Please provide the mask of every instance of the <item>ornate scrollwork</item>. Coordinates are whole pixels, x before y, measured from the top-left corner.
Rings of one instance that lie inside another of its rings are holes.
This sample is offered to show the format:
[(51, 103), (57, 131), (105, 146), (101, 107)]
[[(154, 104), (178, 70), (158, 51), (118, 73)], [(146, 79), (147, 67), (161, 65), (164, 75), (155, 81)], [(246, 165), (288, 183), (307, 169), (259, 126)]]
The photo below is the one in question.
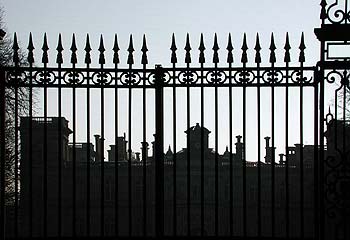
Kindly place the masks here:
[(342, 74), (338, 71), (334, 70), (332, 71), (331, 71), (326, 75), (326, 79), (328, 83), (340, 82), (342, 78)]
[(8, 83), (12, 84), (16, 84), (25, 83), (27, 78), (26, 72), (15, 69), (15, 70), (8, 72), (7, 79)]
[(263, 81), (266, 83), (274, 84), (279, 83), (283, 81), (283, 75), (281, 71), (273, 69), (274, 70), (265, 70), (267, 71), (263, 72), (262, 77)]
[(196, 72), (195, 71), (187, 70), (185, 71), (183, 71), (179, 73), (178, 78), (180, 83), (189, 84), (193, 84), (197, 82), (198, 80), (198, 76)]
[(297, 83), (310, 83), (312, 81), (313, 77), (307, 78), (309, 77), (305, 76), (306, 72), (302, 70), (296, 70), (291, 73), (291, 78), (292, 82)]
[[(338, 0), (337, 0), (327, 8), (327, 17), (330, 22), (334, 24), (348, 23), (350, 18), (350, 13), (348, 9), (346, 7), (345, 2), (339, 3)], [(344, 0), (347, 1), (349, 0)]]
[(34, 78), (37, 83), (41, 84), (45, 84), (54, 83), (56, 81), (56, 77), (53, 71), (43, 70), (41, 71), (39, 71), (34, 74)]
[[(146, 77), (146, 82), (150, 83), (148, 84), (151, 85), (155, 85), (156, 81), (156, 75), (155, 73), (151, 73), (147, 76)], [(170, 76), (169, 72), (164, 71), (162, 75), (162, 82), (163, 84), (167, 84), (171, 81), (172, 77)]]
[(97, 85), (108, 85), (112, 82), (113, 78), (111, 74), (108, 72), (104, 72), (100, 71), (102, 72), (97, 72), (92, 75), (92, 82)]
[(121, 74), (120, 79), (120, 80), (123, 85), (138, 85), (141, 81), (142, 78), (140, 77), (139, 73), (131, 71)]
[(83, 83), (84, 79), (83, 73), (75, 71), (70, 71), (72, 72), (66, 72), (63, 77), (63, 81), (68, 84), (74, 85), (78, 85)]
[(255, 78), (253, 71), (247, 70), (243, 70), (241, 71), (237, 71), (234, 75), (234, 79), (236, 83), (244, 84), (248, 84), (253, 82)]
[(208, 83), (219, 84), (224, 83), (226, 79), (226, 75), (224, 71), (220, 71), (214, 70), (215, 71), (211, 71), (207, 73), (206, 78), (206, 79)]

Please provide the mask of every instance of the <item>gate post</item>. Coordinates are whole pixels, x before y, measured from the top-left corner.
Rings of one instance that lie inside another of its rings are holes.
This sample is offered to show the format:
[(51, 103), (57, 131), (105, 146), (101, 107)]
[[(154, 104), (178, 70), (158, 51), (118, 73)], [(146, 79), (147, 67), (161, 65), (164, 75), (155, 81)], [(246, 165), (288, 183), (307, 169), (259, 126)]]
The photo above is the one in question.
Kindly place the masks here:
[(0, 193), (1, 197), (0, 202), (1, 207), (0, 216), (0, 237), (1, 239), (5, 239), (5, 215), (6, 217), (5, 208), (5, 72), (3, 68), (0, 68)]
[(164, 234), (164, 152), (163, 154), (164, 146), (164, 127), (163, 123), (164, 119), (163, 107), (163, 92), (164, 76), (164, 72), (161, 65), (156, 65), (155, 72), (155, 157), (154, 161), (155, 163), (155, 223), (156, 237), (162, 237)]

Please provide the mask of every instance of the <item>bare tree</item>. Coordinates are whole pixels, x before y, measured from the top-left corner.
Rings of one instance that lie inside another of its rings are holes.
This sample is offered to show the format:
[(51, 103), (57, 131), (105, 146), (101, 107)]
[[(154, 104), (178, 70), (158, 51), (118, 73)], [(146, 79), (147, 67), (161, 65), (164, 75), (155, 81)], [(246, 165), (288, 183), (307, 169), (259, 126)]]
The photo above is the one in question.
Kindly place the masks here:
[[(19, 167), (20, 151), (18, 127), (20, 116), (28, 115), (29, 109), (29, 92), (28, 88), (20, 87), (6, 87), (5, 92), (5, 157), (5, 188), (6, 196), (5, 194), (6, 204), (12, 204), (14, 201), (15, 192), (19, 193)], [(4, 22), (3, 23), (4, 10), (0, 6), (0, 26), (2, 38), (0, 41), (0, 66), (14, 66), (13, 57), (14, 57), (13, 50), (14, 39), (7, 35), (5, 35), (6, 29)], [(19, 61), (18, 66), (26, 65), (26, 57), (23, 51), (18, 50), (18, 55)], [(17, 123), (17, 126), (14, 124)]]

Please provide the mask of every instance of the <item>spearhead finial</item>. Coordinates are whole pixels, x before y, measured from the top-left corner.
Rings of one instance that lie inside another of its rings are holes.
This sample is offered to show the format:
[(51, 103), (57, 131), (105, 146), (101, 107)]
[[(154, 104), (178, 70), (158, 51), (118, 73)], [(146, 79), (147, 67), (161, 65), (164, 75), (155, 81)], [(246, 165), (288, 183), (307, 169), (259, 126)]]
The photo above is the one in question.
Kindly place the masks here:
[(133, 40), (132, 35), (130, 35), (129, 46), (127, 50), (129, 53), (128, 57), (127, 64), (131, 65), (134, 64), (133, 54), (134, 50), (133, 45)]
[(59, 34), (57, 47), (56, 48), (57, 52), (56, 61), (57, 64), (62, 64), (63, 62), (63, 57), (62, 53), (64, 49), (62, 43), (61, 34)]
[(142, 52), (141, 64), (145, 65), (148, 64), (147, 52), (148, 50), (146, 41), (146, 37), (147, 36), (143, 35), (143, 42), (141, 50)]
[(72, 39), (72, 43), (70, 49), (72, 53), (71, 56), (71, 62), (72, 64), (76, 64), (77, 62), (77, 57), (76, 53), (77, 49), (75, 38), (75, 34), (73, 33)]
[(113, 63), (115, 64), (119, 64), (120, 62), (119, 57), (119, 53), (118, 53), (120, 49), (118, 43), (117, 34), (115, 34), (114, 43), (113, 49), (114, 53), (113, 58)]
[(185, 57), (185, 63), (189, 64), (190, 62), (191, 64), (191, 57), (190, 53), (191, 49), (189, 37), (189, 36), (188, 32), (186, 38), (186, 43), (185, 48), (184, 48), (186, 52)]
[(27, 49), (28, 49), (28, 57), (27, 59), (29, 64), (35, 63), (34, 62), (34, 56), (33, 52), (35, 48), (34, 47), (33, 41), (32, 38), (32, 33), (30, 33), (29, 37), (29, 41)]
[(215, 32), (214, 39), (214, 44), (212, 50), (214, 51), (213, 56), (213, 63), (219, 63), (219, 59), (218, 52), (219, 48), (217, 40), (217, 35)]
[(200, 40), (200, 44), (198, 50), (200, 51), (199, 56), (199, 63), (205, 63), (205, 57), (204, 52), (206, 48), (205, 48), (203, 35), (201, 32)]
[(227, 48), (226, 48), (228, 52), (227, 59), (227, 63), (233, 63), (233, 56), (232, 52), (234, 48), (233, 47), (232, 43), (231, 34), (229, 33), (228, 39), (228, 43)]
[(254, 49), (256, 51), (255, 58), (255, 63), (259, 64), (260, 62), (261, 64), (261, 56), (260, 52), (262, 48), (261, 47), (259, 38), (259, 34), (257, 32), (256, 39), (256, 43)]
[(300, 63), (304, 63), (305, 61), (305, 51), (304, 51), (306, 48), (304, 40), (304, 33), (302, 33), (301, 38), (300, 46), (299, 47), (300, 51), (299, 60)]
[(285, 45), (284, 47), (285, 51), (284, 62), (287, 63), (291, 62), (290, 51), (291, 47), (289, 41), (289, 35), (287, 31)]
[(42, 58), (42, 63), (46, 64), (47, 62), (48, 64), (48, 52), (49, 48), (47, 42), (47, 36), (45, 32), (44, 37), (44, 39), (42, 49), (43, 53)]
[(89, 38), (89, 34), (87, 34), (86, 37), (86, 42), (84, 50), (85, 50), (85, 64), (90, 64), (91, 62), (91, 58), (90, 51), (92, 50), (91, 47)]
[(242, 49), (242, 53), (241, 62), (242, 63), (244, 64), (248, 62), (247, 50), (248, 50), (247, 42), (246, 37), (246, 33), (244, 33), (243, 39), (243, 43), (241, 49)]
[(270, 49), (270, 57), (269, 59), (270, 63), (275, 63), (276, 61), (276, 56), (275, 52), (276, 48), (274, 38), (273, 32), (271, 35), (271, 41), (269, 49)]
[(15, 65), (18, 65), (19, 63), (19, 55), (18, 53), (19, 47), (17, 39), (17, 35), (18, 34), (14, 33), (13, 46), (12, 45), (13, 53), (13, 61)]
[(176, 52), (177, 48), (176, 46), (175, 35), (173, 32), (172, 37), (172, 41), (170, 49), (172, 51), (171, 56), (171, 63), (175, 64), (176, 62), (177, 64), (177, 59)]
[(99, 57), (99, 64), (103, 65), (104, 63), (105, 65), (105, 58), (104, 54), (105, 50), (103, 39), (102, 33), (100, 36), (100, 41), (98, 51), (100, 52)]
[(321, 12), (320, 16), (321, 20), (323, 20), (327, 18), (327, 9), (326, 11), (327, 1), (325, 0), (321, 0), (321, 4), (320, 2), (321, 8)]

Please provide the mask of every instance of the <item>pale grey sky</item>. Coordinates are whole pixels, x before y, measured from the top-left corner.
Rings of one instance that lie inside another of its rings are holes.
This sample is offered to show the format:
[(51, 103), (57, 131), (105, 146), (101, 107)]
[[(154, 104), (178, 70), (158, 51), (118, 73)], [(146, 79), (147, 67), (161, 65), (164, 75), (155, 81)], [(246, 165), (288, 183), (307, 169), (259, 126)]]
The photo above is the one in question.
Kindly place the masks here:
[[(290, 33), (292, 49), (292, 61), (296, 64), (301, 33), (305, 32), (307, 65), (315, 65), (319, 54), (319, 45), (313, 33), (314, 28), (320, 26), (319, 13), (319, 0), (246, 0), (242, 1), (232, 0), (147, 0), (106, 0), (102, 1), (72, 0), (1, 0), (5, 13), (4, 19), (9, 35), (17, 32), (22, 47), (27, 47), (28, 35), (32, 32), (36, 49), (36, 59), (40, 60), (43, 35), (46, 31), (49, 40), (51, 65), (55, 66), (55, 51), (58, 34), (62, 32), (66, 65), (68, 67), (70, 41), (73, 32), (77, 36), (79, 66), (83, 66), (83, 51), (86, 33), (90, 34), (93, 51), (93, 65), (98, 62), (97, 52), (99, 36), (103, 34), (105, 42), (107, 63), (111, 64), (113, 38), (114, 34), (118, 34), (122, 66), (126, 66), (126, 52), (130, 33), (134, 36), (135, 60), (139, 66), (142, 35), (147, 35), (149, 61), (151, 66), (157, 63), (170, 66), (170, 48), (171, 34), (175, 33), (178, 46), (178, 57), (180, 65), (185, 63), (183, 50), (186, 33), (190, 33), (194, 65), (198, 65), (198, 49), (200, 32), (204, 34), (207, 50), (206, 55), (209, 67), (212, 56), (211, 51), (214, 33), (218, 34), (220, 59), (226, 59), (227, 34), (232, 33), (236, 62), (240, 59), (243, 32), (247, 32), (248, 46), (253, 50), (256, 32), (260, 33), (264, 66), (268, 64), (268, 50), (271, 32), (275, 34), (278, 62), (283, 65), (283, 48), (286, 31)], [(247, 160), (256, 161), (256, 119), (255, 90), (252, 88), (248, 101)], [(220, 102), (220, 112), (222, 116), (219, 133), (219, 151), (223, 152), (228, 143), (227, 122), (227, 90), (222, 90)], [(178, 150), (185, 145), (184, 131), (186, 127), (185, 100), (184, 94), (179, 90)], [(305, 142), (312, 145), (312, 93), (305, 92), (305, 112), (311, 115), (305, 114)], [(113, 105), (107, 105), (106, 136), (107, 144), (114, 142)], [(241, 92), (238, 88), (235, 96), (238, 107), (234, 110), (235, 126), (234, 135), (242, 134), (241, 123)], [(262, 137), (270, 134), (269, 91), (266, 92), (264, 115), (262, 119), (264, 128)], [(276, 131), (284, 132), (284, 106), (276, 102)], [(191, 125), (201, 121), (198, 108), (198, 93), (194, 89), (191, 118)], [(138, 151), (142, 137), (139, 123), (133, 123), (134, 131), (133, 150)], [(85, 91), (77, 95), (81, 107), (78, 111), (78, 120), (85, 122)], [(210, 145), (214, 148), (214, 126), (211, 109), (206, 110), (206, 125), (212, 132)], [(64, 114), (71, 122), (70, 92), (66, 92), (64, 103)], [(165, 120), (169, 122), (166, 128), (172, 128), (170, 118), (172, 99), (166, 99)], [(291, 114), (291, 122), (298, 123), (298, 103), (294, 101)], [(284, 133), (276, 137), (277, 153), (282, 152), (284, 147)], [(99, 114), (92, 117), (92, 134), (99, 131)], [(127, 93), (121, 93), (121, 112), (127, 113)], [(290, 145), (298, 142), (298, 129), (290, 129)], [(51, 98), (49, 114), (57, 114), (57, 98)], [(78, 140), (82, 141), (86, 138), (84, 123), (77, 130)], [(206, 93), (206, 103), (209, 109), (213, 101), (213, 92), (209, 89)], [(152, 141), (153, 123), (151, 118), (149, 125), (147, 140)], [(140, 107), (135, 107), (132, 119), (140, 119)], [(165, 144), (172, 144), (172, 137), (169, 132), (165, 137)], [(93, 111), (99, 113), (99, 100), (96, 100)], [(120, 136), (126, 129), (126, 123), (121, 123)], [(105, 99), (112, 101), (114, 95), (108, 92)], [(276, 91), (276, 96), (284, 99), (283, 92)], [(154, 114), (154, 109), (149, 106), (149, 116)], [(290, 95), (298, 100), (298, 92)], [(134, 103), (140, 101), (140, 97), (136, 95)], [(148, 102), (152, 102), (152, 96), (150, 92)], [(250, 61), (254, 52), (250, 50)], [(52, 90), (51, 95), (56, 96), (56, 92)], [(98, 93), (94, 92), (96, 99), (98, 99)], [(263, 138), (261, 142), (264, 148)]]

